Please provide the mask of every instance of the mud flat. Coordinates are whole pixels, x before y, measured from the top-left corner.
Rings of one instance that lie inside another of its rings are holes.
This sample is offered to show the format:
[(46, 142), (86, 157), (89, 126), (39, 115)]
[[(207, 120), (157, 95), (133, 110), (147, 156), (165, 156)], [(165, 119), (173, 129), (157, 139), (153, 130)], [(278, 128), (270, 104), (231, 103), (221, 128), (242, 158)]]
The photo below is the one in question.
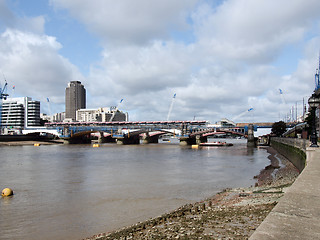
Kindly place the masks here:
[(260, 174), (254, 177), (257, 181), (254, 187), (231, 189), (226, 189), (212, 197), (200, 202), (185, 205), (169, 213), (166, 213), (158, 217), (142, 222), (111, 232), (101, 233), (85, 239), (89, 240), (130, 239), (248, 239), (277, 203), (287, 189), (294, 181), (300, 172), (293, 165), (293, 164), (270, 147), (266, 147), (269, 154), (270, 165), (261, 170)]
[(15, 146), (32, 145), (36, 144), (45, 145), (62, 144), (63, 144), (63, 142), (62, 140), (58, 140), (42, 141), (31, 140), (29, 141), (0, 141), (0, 146)]

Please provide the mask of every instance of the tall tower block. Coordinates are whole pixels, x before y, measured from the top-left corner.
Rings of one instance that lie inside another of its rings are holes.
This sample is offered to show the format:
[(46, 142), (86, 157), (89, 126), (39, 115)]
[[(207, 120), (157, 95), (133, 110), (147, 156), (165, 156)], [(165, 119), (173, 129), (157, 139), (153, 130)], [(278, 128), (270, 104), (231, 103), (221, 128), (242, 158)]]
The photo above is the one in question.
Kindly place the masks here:
[(73, 120), (74, 122), (76, 119), (76, 111), (79, 109), (85, 109), (86, 107), (86, 91), (84, 87), (81, 83), (80, 81), (71, 81), (68, 85), (65, 92), (65, 117)]

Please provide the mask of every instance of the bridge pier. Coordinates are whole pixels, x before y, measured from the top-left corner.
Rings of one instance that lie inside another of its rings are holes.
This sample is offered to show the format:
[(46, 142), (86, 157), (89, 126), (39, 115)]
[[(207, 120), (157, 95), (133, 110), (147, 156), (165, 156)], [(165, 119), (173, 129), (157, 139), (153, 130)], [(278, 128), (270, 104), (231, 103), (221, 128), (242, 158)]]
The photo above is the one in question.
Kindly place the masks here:
[(196, 143), (196, 139), (195, 137), (191, 137), (187, 136), (189, 137), (180, 137), (180, 146), (195, 145)]
[(142, 141), (143, 139), (143, 144), (156, 143), (158, 143), (159, 137), (159, 135), (153, 136), (151, 136), (147, 133), (143, 136)]
[(247, 147), (255, 147), (256, 145), (255, 139), (254, 136), (254, 128), (253, 124), (249, 124), (248, 127), (248, 132), (247, 143)]
[(115, 143), (116, 141), (116, 139), (110, 136), (105, 137), (104, 134), (104, 132), (100, 132), (100, 134), (98, 138), (98, 143)]
[(205, 136), (198, 135), (194, 136), (190, 136), (184, 137), (180, 137), (180, 144), (181, 146), (194, 145), (199, 145), (201, 143), (207, 142), (207, 137)]
[(98, 143), (105, 143), (105, 139), (104, 134), (103, 132), (99, 132)]
[(199, 145), (200, 145), (200, 143), (208, 142), (207, 141), (207, 137), (205, 136), (196, 135), (196, 144)]
[(62, 139), (64, 140), (64, 144), (83, 144), (90, 143), (91, 141), (90, 135), (81, 135), (83, 136), (79, 136), (66, 138)]
[(133, 136), (128, 137), (126, 136), (120, 137), (116, 137), (116, 143), (119, 145), (136, 144), (140, 144), (140, 142), (139, 135), (135, 135)]

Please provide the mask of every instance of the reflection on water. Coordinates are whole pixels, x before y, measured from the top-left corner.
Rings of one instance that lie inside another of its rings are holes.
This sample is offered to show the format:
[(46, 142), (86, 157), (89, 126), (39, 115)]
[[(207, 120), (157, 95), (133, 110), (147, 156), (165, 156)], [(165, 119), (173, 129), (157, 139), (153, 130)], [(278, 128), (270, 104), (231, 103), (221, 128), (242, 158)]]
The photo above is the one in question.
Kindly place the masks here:
[(81, 239), (94, 234), (111, 230), (156, 216), (189, 202), (201, 200), (214, 194), (223, 188), (232, 187), (248, 186), (254, 184), (253, 176), (268, 164), (267, 154), (265, 150), (254, 149), (248, 152), (245, 140), (233, 140), (234, 146), (225, 148), (205, 148), (197, 150), (172, 144), (135, 145), (121, 146), (110, 144), (103, 145), (99, 148), (94, 148), (90, 145), (56, 145), (35, 147), (31, 146), (20, 146), (0, 147), (1, 151), (0, 168), (0, 188), (9, 187), (13, 189), (15, 194), (12, 198), (0, 198), (0, 239)]

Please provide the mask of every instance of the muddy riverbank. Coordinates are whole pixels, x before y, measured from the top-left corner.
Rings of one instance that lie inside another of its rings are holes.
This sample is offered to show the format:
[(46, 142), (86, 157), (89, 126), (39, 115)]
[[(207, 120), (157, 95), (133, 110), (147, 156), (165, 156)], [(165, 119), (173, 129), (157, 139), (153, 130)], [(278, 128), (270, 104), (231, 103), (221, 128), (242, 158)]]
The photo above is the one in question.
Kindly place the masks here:
[(90, 240), (99, 239), (103, 240), (108, 239), (247, 239), (261, 223), (283, 195), (286, 190), (294, 181), (300, 172), (285, 158), (277, 153), (274, 149), (267, 147), (267, 150), (270, 154), (269, 159), (271, 163), (262, 170), (260, 174), (254, 177), (257, 181), (254, 187), (231, 189), (226, 189), (212, 197), (200, 202), (183, 206), (174, 211), (162, 215), (113, 232), (101, 233), (85, 239)]
[(63, 140), (57, 139), (57, 140), (39, 141), (35, 140), (23, 141), (0, 141), (0, 147), (1, 145), (6, 146), (16, 146), (33, 145), (37, 144), (42, 145), (47, 145), (62, 144), (64, 143)]

